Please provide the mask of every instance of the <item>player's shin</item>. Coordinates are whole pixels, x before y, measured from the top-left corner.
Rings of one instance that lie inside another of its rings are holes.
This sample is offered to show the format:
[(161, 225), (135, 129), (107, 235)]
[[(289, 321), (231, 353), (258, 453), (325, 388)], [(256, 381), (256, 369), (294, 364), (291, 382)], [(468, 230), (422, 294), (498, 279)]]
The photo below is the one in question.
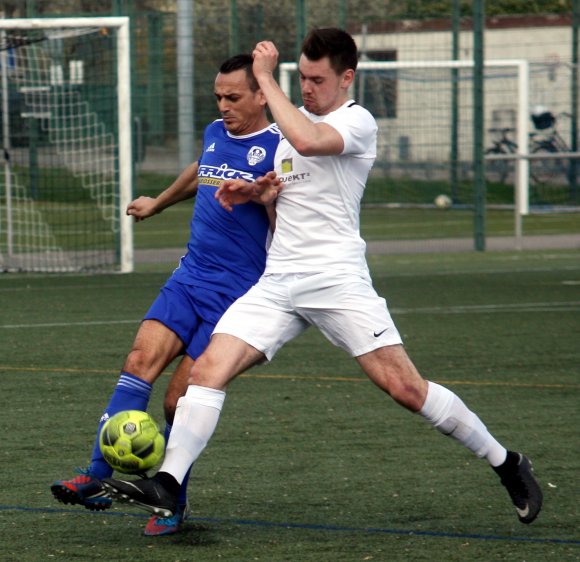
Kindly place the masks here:
[(507, 451), (489, 432), (486, 427), (476, 414), (469, 409), (458, 396), (446, 388), (429, 381), (428, 393), (424, 404), (419, 413), (440, 432), (455, 439), (480, 458), (486, 458), (492, 466), (498, 466), (504, 462), (506, 458)]
[(217, 425), (225, 397), (225, 392), (210, 388), (191, 385), (184, 396), (179, 399), (170, 436), (167, 445), (165, 458), (160, 471), (171, 474), (180, 485), (183, 481), (190, 467), (201, 454), (215, 430)]

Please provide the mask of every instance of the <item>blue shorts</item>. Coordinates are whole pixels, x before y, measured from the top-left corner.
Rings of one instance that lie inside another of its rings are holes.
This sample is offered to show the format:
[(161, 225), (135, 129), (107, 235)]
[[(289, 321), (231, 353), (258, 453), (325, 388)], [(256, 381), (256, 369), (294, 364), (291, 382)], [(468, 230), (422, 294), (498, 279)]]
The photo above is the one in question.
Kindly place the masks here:
[(157, 320), (176, 333), (184, 345), (185, 353), (194, 359), (198, 358), (208, 345), (212, 333), (216, 324), (226, 310), (237, 298), (199, 287), (179, 283), (171, 277), (161, 289), (159, 294), (144, 317), (144, 320)]

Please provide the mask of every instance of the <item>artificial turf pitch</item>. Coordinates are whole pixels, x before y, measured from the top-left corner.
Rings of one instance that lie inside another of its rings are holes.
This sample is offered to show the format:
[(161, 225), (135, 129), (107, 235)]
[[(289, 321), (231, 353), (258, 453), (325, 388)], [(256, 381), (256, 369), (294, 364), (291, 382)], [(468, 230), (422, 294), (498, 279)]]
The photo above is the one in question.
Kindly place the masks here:
[[(282, 350), (271, 364), (250, 371), (231, 384), (218, 430), (193, 471), (189, 487), (192, 517), (177, 536), (148, 539), (141, 534), (147, 515), (123, 505), (100, 514), (54, 502), (49, 487), (53, 480), (72, 477), (76, 466), (86, 466), (100, 413), (109, 397), (140, 320), (171, 268), (170, 264), (128, 275), (71, 276), (11, 275), (0, 276), (0, 372), (2, 445), (0, 449), (0, 560), (24, 562), (42, 560), (252, 561), (331, 561), (580, 560), (579, 455), (580, 339), (580, 254), (577, 250), (486, 254), (371, 256), (370, 263), (376, 288), (387, 300), (411, 357), (426, 377), (449, 386), (477, 412), (501, 443), (530, 455), (545, 492), (545, 505), (539, 519), (528, 527), (519, 523), (504, 489), (488, 466), (392, 402), (364, 378), (355, 362), (311, 330)], [(156, 384), (149, 409), (160, 421), (162, 396), (168, 378), (165, 374)]]

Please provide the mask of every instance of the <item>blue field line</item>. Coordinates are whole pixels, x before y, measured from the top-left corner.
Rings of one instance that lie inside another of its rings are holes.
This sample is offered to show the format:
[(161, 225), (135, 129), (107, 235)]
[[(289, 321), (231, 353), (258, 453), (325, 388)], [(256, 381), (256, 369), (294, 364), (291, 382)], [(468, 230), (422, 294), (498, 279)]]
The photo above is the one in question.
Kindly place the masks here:
[[(491, 535), (464, 533), (453, 533), (433, 531), (422, 531), (403, 529), (395, 529), (371, 527), (354, 527), (334, 525), (301, 523), (276, 522), (246, 519), (234, 519), (207, 517), (196, 517), (188, 516), (187, 522), (226, 524), (244, 526), (305, 530), (351, 533), (380, 534), (414, 537), (425, 537), (480, 540), (487, 541), (499, 541), (580, 545), (580, 539), (565, 539), (513, 536)], [(4, 505), (0, 505), (0, 512), (5, 511), (39, 512), (46, 513), (68, 513), (78, 515), (93, 515), (109, 517), (126, 517), (149, 518), (150, 514), (135, 513), (108, 511), (104, 512), (93, 512), (86, 510), (58, 508), (39, 508)]]

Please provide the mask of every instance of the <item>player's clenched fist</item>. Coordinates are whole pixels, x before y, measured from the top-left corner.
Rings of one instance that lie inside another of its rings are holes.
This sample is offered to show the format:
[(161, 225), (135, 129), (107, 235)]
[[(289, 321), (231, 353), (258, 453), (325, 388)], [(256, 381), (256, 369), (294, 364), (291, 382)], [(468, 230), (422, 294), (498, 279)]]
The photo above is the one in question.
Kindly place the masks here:
[(254, 59), (253, 66), (253, 72), (256, 78), (265, 73), (272, 73), (276, 67), (279, 53), (274, 44), (269, 41), (262, 41), (257, 44), (252, 54)]
[(153, 198), (145, 196), (141, 196), (129, 204), (126, 211), (126, 214), (134, 217), (137, 222), (143, 220), (156, 214), (157, 213), (156, 206), (156, 200)]

